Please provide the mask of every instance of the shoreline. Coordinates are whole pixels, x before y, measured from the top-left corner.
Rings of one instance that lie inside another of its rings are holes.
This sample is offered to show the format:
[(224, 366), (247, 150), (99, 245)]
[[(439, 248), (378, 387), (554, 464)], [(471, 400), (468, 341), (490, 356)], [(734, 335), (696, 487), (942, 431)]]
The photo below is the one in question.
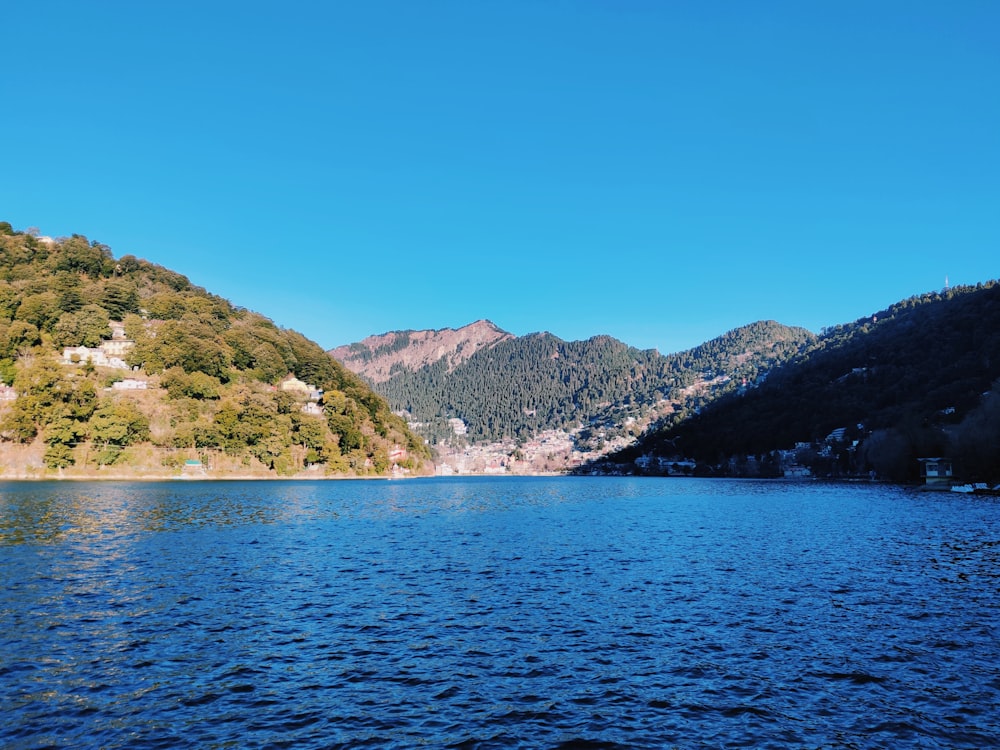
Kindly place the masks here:
[(200, 476), (169, 474), (158, 475), (146, 474), (139, 475), (131, 474), (118, 474), (93, 476), (78, 474), (68, 476), (50, 475), (38, 476), (10, 475), (0, 472), (0, 483), (27, 482), (172, 482), (190, 482), (261, 481), (329, 481), (352, 480), (390, 480), (420, 478), (425, 475), (415, 477), (377, 476), (318, 475), (266, 476), (250, 474), (245, 475), (237, 474), (222, 476)]

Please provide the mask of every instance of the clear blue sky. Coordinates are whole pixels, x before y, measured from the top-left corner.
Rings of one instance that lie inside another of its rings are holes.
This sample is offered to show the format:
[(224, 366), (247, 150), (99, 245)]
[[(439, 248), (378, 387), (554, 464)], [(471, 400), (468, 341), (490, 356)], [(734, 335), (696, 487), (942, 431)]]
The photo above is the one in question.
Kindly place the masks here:
[(733, 2), (646, 0), (375, 0), (360, 2), (93, 2), (34, 0), (5, 6), (0, 81), (0, 219), (56, 237), (77, 233), (184, 273), (197, 284), (302, 332), (328, 348), (386, 330), (456, 327), (483, 317), (518, 335), (543, 329), (570, 340), (606, 332), (638, 347), (678, 352), (754, 319), (773, 319), (814, 330), (859, 318), (915, 293), (1000, 277), (1000, 2), (959, 0)]

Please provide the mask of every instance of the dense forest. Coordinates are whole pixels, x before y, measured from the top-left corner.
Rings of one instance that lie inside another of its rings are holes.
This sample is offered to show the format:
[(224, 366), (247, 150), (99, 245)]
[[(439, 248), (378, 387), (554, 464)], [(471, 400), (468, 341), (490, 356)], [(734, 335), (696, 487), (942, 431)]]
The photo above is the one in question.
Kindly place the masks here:
[(374, 385), (394, 409), (405, 411), (434, 441), (448, 438), (448, 418), (462, 418), (468, 429), (468, 439), (474, 442), (491, 442), (507, 438), (526, 439), (548, 429), (567, 429), (597, 425), (620, 428), (633, 420), (668, 414), (680, 420), (711, 399), (752, 382), (777, 363), (797, 353), (815, 338), (810, 332), (768, 321), (742, 327), (687, 352), (665, 356), (653, 350), (637, 350), (609, 336), (598, 336), (584, 341), (566, 342), (546, 332), (504, 339), (480, 350), (456, 366), (444, 359), (414, 370), (400, 367), (387, 381)]
[(311, 468), (325, 474), (384, 474), (395, 464), (418, 471), (430, 456), (427, 448), (368, 386), (305, 337), (197, 287), (182, 275), (128, 254), (116, 259), (108, 247), (78, 235), (55, 240), (16, 230), (0, 221), (0, 380), (9, 387), (0, 412), (0, 439), (11, 445), (36, 446), (46, 469), (109, 466), (151, 469), (151, 461), (168, 471), (195, 459), (205, 466), (288, 475)]
[(920, 457), (954, 456), (957, 474), (967, 480), (1000, 480), (1000, 309), (1000, 284), (992, 282), (970, 287), (961, 287), (910, 298), (870, 317), (829, 329), (803, 353), (773, 370), (760, 386), (726, 396), (684, 420), (668, 424), (644, 437), (637, 445), (608, 460), (608, 465), (629, 466), (638, 455), (684, 456), (720, 470), (749, 456), (757, 466), (775, 465), (773, 453), (805, 442), (820, 446), (837, 429), (836, 460), (825, 467), (825, 473), (863, 474), (873, 471), (887, 479), (908, 480), (917, 478)]

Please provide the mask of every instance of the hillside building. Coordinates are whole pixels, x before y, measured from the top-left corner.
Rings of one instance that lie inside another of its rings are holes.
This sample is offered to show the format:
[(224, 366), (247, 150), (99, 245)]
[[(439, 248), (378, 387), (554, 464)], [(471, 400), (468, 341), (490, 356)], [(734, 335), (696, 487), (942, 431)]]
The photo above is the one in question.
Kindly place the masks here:
[(279, 383), (280, 390), (291, 393), (297, 396), (313, 401), (319, 401), (322, 397), (323, 391), (319, 389), (315, 386), (304, 382), (295, 377), (293, 374), (290, 374)]
[(83, 364), (89, 362), (95, 366), (127, 370), (131, 368), (123, 358), (135, 343), (130, 341), (120, 341), (116, 342), (106, 341), (100, 347), (92, 348), (81, 346), (64, 348), (62, 354), (62, 363), (67, 365), (76, 364)]

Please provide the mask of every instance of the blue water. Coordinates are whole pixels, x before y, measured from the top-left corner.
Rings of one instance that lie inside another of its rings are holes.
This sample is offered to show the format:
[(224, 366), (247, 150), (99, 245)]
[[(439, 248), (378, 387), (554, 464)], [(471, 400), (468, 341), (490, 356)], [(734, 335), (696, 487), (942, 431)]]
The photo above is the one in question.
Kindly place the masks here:
[(0, 746), (7, 748), (346, 747), (564, 748), (869, 747), (980, 748), (1000, 745), (1000, 504), (996, 500), (913, 492), (889, 487), (702, 480), (586, 478), (527, 479), (478, 478), (392, 482), (174, 483), (0, 483)]

